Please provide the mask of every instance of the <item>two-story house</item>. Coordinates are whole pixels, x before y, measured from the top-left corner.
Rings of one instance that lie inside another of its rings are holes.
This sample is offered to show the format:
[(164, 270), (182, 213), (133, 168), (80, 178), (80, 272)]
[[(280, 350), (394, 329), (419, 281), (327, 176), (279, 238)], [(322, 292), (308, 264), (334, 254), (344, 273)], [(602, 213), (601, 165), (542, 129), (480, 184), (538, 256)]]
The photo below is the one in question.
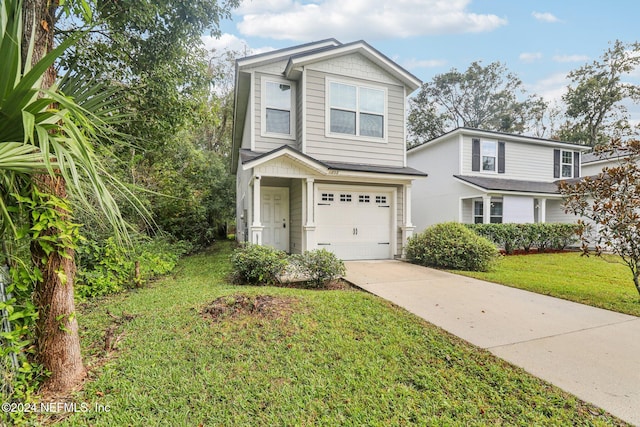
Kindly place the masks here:
[(466, 128), (459, 128), (407, 151), (408, 166), (428, 171), (429, 179), (416, 182), (412, 191), (413, 221), (418, 231), (437, 223), (451, 221), (466, 223), (523, 223), (546, 222), (574, 222), (576, 216), (565, 214), (557, 184), (559, 180), (581, 177), (581, 155), (590, 148), (560, 141)]
[(324, 247), (343, 259), (380, 259), (397, 257), (414, 228), (411, 217), (411, 188), (413, 180), (427, 175), (407, 165), (405, 142), (406, 102), (408, 95), (420, 86), (420, 80), (363, 41), (342, 44), (334, 38), (238, 59), (236, 66), (232, 167), (237, 179), (237, 240), (272, 246), (294, 254)]

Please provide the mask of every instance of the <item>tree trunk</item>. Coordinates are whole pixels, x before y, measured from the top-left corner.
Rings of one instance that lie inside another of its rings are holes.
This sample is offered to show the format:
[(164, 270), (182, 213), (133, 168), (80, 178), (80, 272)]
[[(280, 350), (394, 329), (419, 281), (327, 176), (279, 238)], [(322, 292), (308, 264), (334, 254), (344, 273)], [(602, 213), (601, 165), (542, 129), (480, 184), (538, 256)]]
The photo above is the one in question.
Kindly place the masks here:
[[(31, 254), (34, 264), (41, 270), (42, 279), (36, 286), (34, 297), (39, 316), (36, 327), (37, 358), (51, 374), (44, 384), (46, 390), (60, 392), (68, 391), (80, 382), (86, 374), (81, 355), (74, 299), (74, 281), (76, 269), (73, 249), (66, 249), (66, 257), (52, 251), (48, 256), (38, 242), (31, 242)], [(46, 0), (23, 0), (23, 28), (22, 55), (24, 68), (29, 45), (33, 36), (34, 46), (32, 60), (33, 65), (52, 50), (54, 42), (54, 18), (58, 2)], [(41, 192), (66, 199), (65, 181), (59, 177), (55, 178), (48, 175), (42, 175), (35, 178), (36, 185)], [(55, 68), (51, 66), (47, 71), (42, 82), (42, 88), (48, 88), (54, 83), (56, 76)], [(56, 229), (48, 229), (45, 233), (51, 236), (61, 233)]]
[(633, 278), (634, 284), (636, 289), (640, 296), (640, 280), (639, 278), (640, 272), (636, 271), (634, 271), (633, 274)]
[[(36, 284), (34, 299), (39, 315), (36, 327), (36, 338), (38, 359), (51, 374), (43, 386), (46, 390), (59, 392), (70, 390), (86, 376), (82, 360), (74, 300), (74, 282), (76, 269), (73, 248), (65, 248), (64, 255), (54, 251), (47, 255), (38, 241), (34, 240), (31, 244), (31, 253), (34, 264), (41, 270), (42, 280)], [(64, 180), (59, 177), (54, 178), (48, 175), (39, 177), (38, 186), (40, 190), (64, 199), (66, 195)], [(49, 228), (42, 233), (46, 236), (54, 236), (61, 233), (61, 229)], [(59, 211), (64, 219), (69, 214)]]

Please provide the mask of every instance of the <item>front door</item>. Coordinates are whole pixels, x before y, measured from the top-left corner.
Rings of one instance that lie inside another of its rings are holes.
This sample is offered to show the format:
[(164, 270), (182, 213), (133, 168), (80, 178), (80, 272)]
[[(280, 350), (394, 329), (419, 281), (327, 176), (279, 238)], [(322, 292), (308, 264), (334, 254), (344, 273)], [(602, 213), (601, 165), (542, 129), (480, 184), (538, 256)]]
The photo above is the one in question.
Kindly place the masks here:
[(289, 231), (290, 227), (289, 220), (289, 189), (281, 187), (263, 187), (261, 190), (261, 218), (263, 227), (262, 238), (263, 245), (269, 246), (289, 253)]

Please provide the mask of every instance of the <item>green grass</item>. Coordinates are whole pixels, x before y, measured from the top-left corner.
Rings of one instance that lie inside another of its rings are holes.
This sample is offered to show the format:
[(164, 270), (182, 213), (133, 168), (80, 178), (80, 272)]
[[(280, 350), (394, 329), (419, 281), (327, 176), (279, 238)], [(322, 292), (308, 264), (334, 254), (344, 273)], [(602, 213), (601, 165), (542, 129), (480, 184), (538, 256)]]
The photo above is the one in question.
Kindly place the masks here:
[(606, 255), (601, 258), (594, 256), (585, 257), (576, 252), (505, 256), (500, 259), (490, 272), (454, 272), (456, 273), (535, 292), (636, 316), (640, 316), (640, 298), (633, 284), (631, 273), (627, 266), (616, 261), (620, 259), (612, 255)]
[[(151, 287), (101, 300), (83, 307), (79, 316), (86, 358), (95, 364), (90, 379), (72, 401), (109, 406), (109, 412), (72, 413), (58, 425), (91, 426), (206, 426), (349, 425), (360, 426), (419, 425), (623, 425), (619, 420), (536, 378), (372, 295), (354, 290), (321, 291), (268, 287), (242, 287), (225, 284), (229, 247), (225, 242), (209, 253), (186, 258), (175, 276), (154, 283)], [(247, 315), (214, 321), (201, 317), (201, 309), (217, 297), (240, 293), (248, 295), (270, 295), (290, 300), (291, 306), (280, 306), (274, 316)], [(117, 316), (124, 312), (137, 316), (119, 327), (117, 333), (125, 332), (118, 351), (104, 362), (99, 362), (104, 332), (114, 320), (106, 315), (106, 310)]]

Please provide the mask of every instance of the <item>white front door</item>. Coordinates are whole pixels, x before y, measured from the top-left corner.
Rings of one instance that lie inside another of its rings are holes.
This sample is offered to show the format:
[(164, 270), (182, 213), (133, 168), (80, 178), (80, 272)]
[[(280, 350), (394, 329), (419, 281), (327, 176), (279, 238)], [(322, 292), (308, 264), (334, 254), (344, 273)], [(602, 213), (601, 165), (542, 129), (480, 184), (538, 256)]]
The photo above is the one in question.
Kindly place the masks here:
[(261, 192), (261, 220), (263, 226), (262, 239), (262, 244), (268, 246), (287, 252), (289, 252), (289, 189), (280, 187), (262, 187)]

